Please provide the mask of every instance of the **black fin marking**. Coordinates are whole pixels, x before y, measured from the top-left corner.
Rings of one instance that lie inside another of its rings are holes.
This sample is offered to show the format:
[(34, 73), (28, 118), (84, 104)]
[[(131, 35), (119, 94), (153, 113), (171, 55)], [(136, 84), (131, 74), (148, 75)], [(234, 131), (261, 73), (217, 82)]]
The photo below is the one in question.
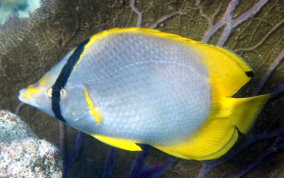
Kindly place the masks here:
[(63, 67), (57, 79), (53, 85), (52, 88), (52, 96), (51, 100), (52, 104), (52, 110), (55, 116), (55, 117), (64, 122), (66, 122), (64, 118), (61, 113), (60, 104), (60, 92), (65, 86), (72, 71), (74, 67), (78, 61), (80, 57), (80, 56), (84, 50), (85, 45), (89, 42), (89, 38), (78, 45), (76, 49), (69, 58), (66, 63)]
[(249, 72), (245, 72), (248, 77), (253, 77), (254, 76), (254, 72), (252, 71), (247, 71)]

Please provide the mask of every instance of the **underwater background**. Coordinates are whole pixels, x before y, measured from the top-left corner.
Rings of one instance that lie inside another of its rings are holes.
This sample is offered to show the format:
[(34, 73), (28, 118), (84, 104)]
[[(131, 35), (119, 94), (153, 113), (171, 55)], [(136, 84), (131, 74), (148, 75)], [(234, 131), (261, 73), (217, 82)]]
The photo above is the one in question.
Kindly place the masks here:
[[(20, 103), (17, 98), (18, 90), (36, 81), (64, 56), (71, 49), (85, 39), (98, 32), (112, 28), (137, 26), (154, 28), (166, 32), (177, 34), (191, 39), (222, 46), (235, 52), (242, 57), (251, 65), (255, 72), (255, 76), (235, 97), (242, 97), (275, 92), (275, 98), (269, 102), (259, 117), (249, 136), (244, 136), (226, 158), (217, 161), (203, 162), (178, 159), (173, 159), (167, 155), (152, 148), (145, 148), (148, 152), (138, 153), (115, 149), (94, 139), (90, 136), (80, 134), (75, 130), (67, 126), (62, 126), (57, 119), (52, 118), (37, 110), (26, 105), (19, 110), (18, 114), (32, 129), (38, 137), (59, 146), (64, 159), (65, 167), (65, 176), (82, 177), (147, 177), (155, 176), (170, 177), (231, 177), (277, 177), (284, 176), (284, 95), (276, 93), (284, 89), (284, 5), (283, 0), (222, 0), (218, 1), (210, 0), (90, 0), (66, 0), (18, 1), (14, 0), (15, 5), (4, 6), (5, 1), (1, 1), (0, 8), (0, 39), (0, 109), (16, 112), (16, 108)], [(240, 150), (239, 154), (233, 155)]]

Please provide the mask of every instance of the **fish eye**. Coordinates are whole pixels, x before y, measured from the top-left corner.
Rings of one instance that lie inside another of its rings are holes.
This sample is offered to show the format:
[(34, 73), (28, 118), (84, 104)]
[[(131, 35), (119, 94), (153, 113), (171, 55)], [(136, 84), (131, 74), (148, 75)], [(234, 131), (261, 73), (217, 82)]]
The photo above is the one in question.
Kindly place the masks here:
[(60, 98), (62, 99), (66, 97), (66, 90), (65, 89), (61, 89), (60, 92)]
[(52, 97), (52, 88), (49, 88), (47, 92), (48, 97), (51, 99)]
[[(60, 97), (61, 99), (65, 98), (66, 94), (66, 90), (65, 89), (61, 89), (60, 92)], [(48, 88), (47, 94), (50, 99), (52, 98), (52, 88), (50, 88), (49, 90)]]

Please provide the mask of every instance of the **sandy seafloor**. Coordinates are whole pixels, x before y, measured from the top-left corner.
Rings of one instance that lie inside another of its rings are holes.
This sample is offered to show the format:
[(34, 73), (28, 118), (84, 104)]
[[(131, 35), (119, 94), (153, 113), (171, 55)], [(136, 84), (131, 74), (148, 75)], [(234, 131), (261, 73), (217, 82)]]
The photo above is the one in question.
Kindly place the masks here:
[[(257, 93), (270, 93), (276, 88), (284, 84), (284, 66), (283, 61), (284, 51), (284, 4), (282, 0), (253, 0), (249, 1), (223, 0), (219, 1), (209, 0), (186, 1), (182, 0), (139, 0), (134, 3), (143, 15), (141, 27), (154, 27), (159, 30), (173, 33), (197, 40), (220, 45), (235, 52), (246, 60), (251, 65), (255, 72), (255, 77), (237, 93), (237, 97), (251, 96)], [(130, 27), (137, 26), (138, 16), (131, 7), (129, 0), (45, 0), (41, 7), (32, 13), (30, 18), (20, 18), (14, 17), (0, 27), (0, 109), (6, 109), (14, 112), (19, 103), (17, 98), (18, 90), (36, 81), (64, 56), (64, 54), (85, 39), (98, 32), (115, 27)], [(89, 136), (85, 135), (82, 150), (77, 160), (71, 168), (71, 174), (75, 177), (102, 177), (108, 146), (96, 140)], [(208, 177), (229, 177), (237, 174), (246, 169), (251, 163), (255, 163), (262, 153), (267, 153), (275, 138), (272, 138), (253, 145), (231, 160), (211, 170)], [(31, 127), (39, 137), (59, 146), (59, 125), (58, 121), (37, 110), (26, 105), (21, 108), (19, 114)], [(284, 95), (279, 95), (273, 100), (269, 102), (261, 114), (250, 134), (253, 135), (284, 127)], [(284, 155), (283, 148), (279, 150), (260, 161), (258, 165), (243, 177), (279, 177), (284, 176)], [(201, 166), (201, 162), (178, 159), (162, 177), (197, 177)], [(124, 177), (129, 173), (131, 165), (137, 153), (118, 150), (112, 177)], [(151, 149), (147, 158), (147, 164), (156, 165), (166, 160), (169, 156), (157, 150)], [(68, 156), (71, 152), (77, 131), (67, 126), (65, 127), (66, 155)], [(265, 81), (263, 87), (259, 87), (262, 81)], [(162, 21), (165, 16), (171, 17)], [(281, 139), (279, 146), (284, 145)]]

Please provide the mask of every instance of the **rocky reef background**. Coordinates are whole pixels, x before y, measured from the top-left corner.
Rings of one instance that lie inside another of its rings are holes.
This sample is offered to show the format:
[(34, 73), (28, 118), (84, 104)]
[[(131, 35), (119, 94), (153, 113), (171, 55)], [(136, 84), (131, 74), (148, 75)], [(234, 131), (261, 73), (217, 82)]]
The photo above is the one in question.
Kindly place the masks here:
[[(251, 65), (255, 72), (255, 77), (236, 95), (239, 97), (255, 95), (261, 93), (271, 93), (276, 88), (284, 85), (284, 4), (282, 0), (223, 0), (219, 1), (209, 0), (142, 0), (42, 0), (42, 6), (31, 14), (30, 18), (19, 18), (15, 16), (0, 27), (0, 108), (15, 112), (19, 103), (17, 99), (18, 90), (36, 81), (64, 56), (67, 52), (79, 43), (93, 34), (110, 28), (139, 26), (156, 28), (162, 31), (174, 33), (196, 40), (219, 45), (234, 51), (241, 56)], [(253, 163), (259, 165), (248, 173), (246, 177), (279, 177), (284, 175), (284, 152), (280, 149), (271, 150), (275, 140), (281, 138), (277, 148), (282, 148), (283, 142), (282, 138), (275, 136), (248, 147), (241, 154), (229, 161), (211, 170), (208, 177), (226, 177), (236, 175), (246, 169)], [(72, 167), (71, 171), (74, 176), (91, 177), (97, 177), (102, 175), (106, 157), (109, 146), (99, 142), (89, 136), (85, 135), (82, 150), (78, 159)], [(31, 127), (40, 138), (62, 146), (62, 136), (59, 140), (60, 131), (58, 121), (28, 106), (23, 106), (19, 114)], [(274, 130), (284, 127), (284, 95), (279, 95), (269, 102), (259, 118), (251, 133), (253, 135), (264, 133), (268, 134)], [(199, 173), (202, 164), (198, 162), (178, 159), (163, 177), (196, 177)], [(113, 173), (114, 177), (121, 177), (127, 174), (134, 158), (137, 153), (119, 150), (116, 157), (116, 161)], [(70, 155), (73, 146), (76, 131), (66, 126), (65, 131), (66, 150), (65, 155)], [(164, 161), (168, 156), (161, 152), (151, 149), (146, 163), (154, 165)], [(258, 161), (262, 154), (272, 152), (262, 160)]]
[(25, 122), (21, 121), (19, 117), (9, 112), (5, 111), (0, 111), (0, 177), (47, 177), (58, 178), (62, 177), (62, 168), (63, 166), (61, 158), (60, 158), (58, 149), (53, 145), (44, 140), (39, 139)]

